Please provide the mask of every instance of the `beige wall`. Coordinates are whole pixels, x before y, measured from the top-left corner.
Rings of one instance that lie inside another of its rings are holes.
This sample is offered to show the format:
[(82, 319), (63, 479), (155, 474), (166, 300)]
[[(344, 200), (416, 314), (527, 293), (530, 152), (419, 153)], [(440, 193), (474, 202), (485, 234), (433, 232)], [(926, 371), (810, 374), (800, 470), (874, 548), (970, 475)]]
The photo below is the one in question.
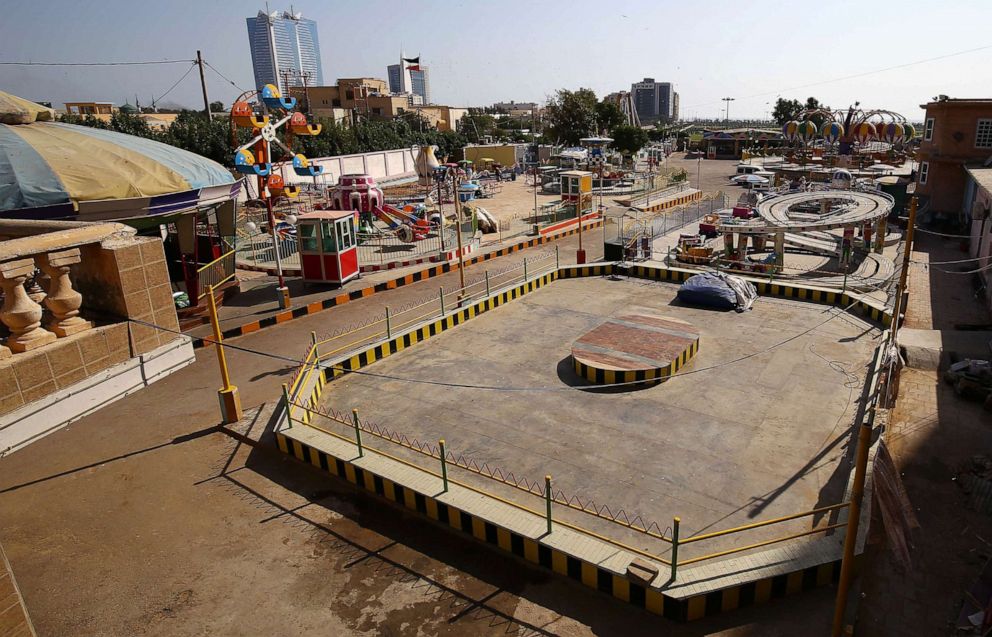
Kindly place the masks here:
[[(178, 339), (179, 326), (161, 238), (129, 237), (122, 239), (111, 238), (104, 244), (88, 244), (80, 247), (80, 262), (71, 267), (70, 278), (73, 288), (83, 296), (81, 315), (95, 324), (93, 328), (58, 339), (46, 345), (0, 359), (0, 413), (5, 413), (66, 388), (110, 367)], [(135, 319), (166, 328), (167, 331), (131, 322)]]

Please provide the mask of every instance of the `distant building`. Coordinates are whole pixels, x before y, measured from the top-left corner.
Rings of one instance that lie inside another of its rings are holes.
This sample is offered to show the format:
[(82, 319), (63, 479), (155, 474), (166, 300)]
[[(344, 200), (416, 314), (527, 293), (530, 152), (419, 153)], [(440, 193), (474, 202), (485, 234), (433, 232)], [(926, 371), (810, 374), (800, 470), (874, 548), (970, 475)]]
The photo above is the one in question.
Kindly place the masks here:
[(387, 66), (387, 77), (389, 85), (389, 91), (394, 94), (408, 96), (410, 105), (424, 105), (431, 104), (429, 70), (428, 66), (419, 64), (419, 56), (412, 58), (406, 58), (401, 52), (401, 62), (397, 64)]
[(540, 111), (537, 103), (529, 102), (524, 102), (518, 103), (514, 101), (509, 102), (500, 102), (492, 104), (494, 109), (501, 112), (507, 113), (512, 117), (517, 117), (532, 116), (536, 110)]
[(432, 127), (440, 131), (457, 131), (461, 120), (463, 116), (469, 113), (468, 108), (437, 105), (426, 105), (422, 106), (415, 106), (411, 109), (423, 116)]
[[(969, 269), (977, 269), (986, 290), (992, 285), (992, 236), (992, 167), (966, 168), (968, 177), (965, 193), (964, 212), (970, 223), (970, 244), (969, 256), (980, 260), (969, 264)], [(987, 305), (992, 311), (992, 295), (986, 294)]]
[(966, 168), (968, 164), (980, 166), (992, 156), (992, 99), (953, 99), (942, 96), (938, 100), (921, 106), (926, 112), (921, 143), (918, 154), (920, 163), (917, 178), (916, 193), (933, 213), (956, 217), (960, 215), (967, 217), (970, 213), (970, 203), (968, 199), (973, 193), (967, 191), (968, 179)]
[(79, 115), (105, 115), (109, 117), (119, 109), (111, 102), (105, 102), (85, 101), (83, 102), (71, 102), (65, 103), (65, 109), (67, 113)]
[(259, 90), (267, 84), (276, 85), (283, 94), (288, 94), (290, 86), (323, 85), (323, 78), (316, 22), (302, 17), (300, 13), (278, 12), (266, 13), (260, 10), (257, 15), (246, 19), (249, 42), (256, 86)]
[(291, 87), (289, 94), (299, 100), (303, 100), (309, 97), (309, 109), (315, 116), (332, 118), (336, 121), (350, 123), (358, 119), (389, 119), (410, 110), (409, 98), (405, 95), (391, 95), (386, 81), (373, 78), (341, 78), (337, 85), (327, 86)]
[(677, 117), (677, 99), (671, 83), (663, 82), (655, 82), (654, 78), (645, 78), (640, 82), (634, 83), (631, 87), (632, 99), (637, 113), (641, 121), (671, 121)]

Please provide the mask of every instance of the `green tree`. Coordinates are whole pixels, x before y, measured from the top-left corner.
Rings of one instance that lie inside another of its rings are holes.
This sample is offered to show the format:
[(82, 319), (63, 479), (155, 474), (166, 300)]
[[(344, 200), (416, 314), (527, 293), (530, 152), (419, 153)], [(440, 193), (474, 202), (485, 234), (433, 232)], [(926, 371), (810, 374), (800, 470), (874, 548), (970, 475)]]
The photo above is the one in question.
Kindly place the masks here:
[(219, 101), (212, 101), (209, 105), (210, 112), (217, 113), (224, 112), (225, 108), (223, 102)]
[(597, 98), (592, 90), (584, 88), (574, 91), (560, 89), (548, 102), (545, 108), (544, 120), (545, 124), (544, 134), (545, 140), (573, 145), (577, 145), (580, 139), (587, 136), (595, 129), (597, 122), (596, 116)]
[(496, 126), (496, 121), (494, 117), (477, 109), (471, 109), (462, 118), (458, 126), (459, 129), (469, 142), (474, 144), (483, 143), (485, 136), (490, 136), (495, 134)]
[(153, 138), (154, 134), (144, 119), (139, 114), (119, 111), (111, 116), (109, 128), (114, 131), (132, 135), (144, 138)]
[(802, 103), (797, 100), (791, 100), (779, 97), (772, 112), (772, 117), (778, 125), (783, 125), (789, 121), (796, 119), (804, 107)]
[(597, 103), (595, 107), (595, 114), (597, 126), (600, 131), (605, 134), (626, 123), (626, 119), (619, 107), (616, 103), (612, 102), (603, 101)]
[(612, 133), (613, 141), (610, 146), (616, 149), (627, 155), (632, 155), (636, 153), (647, 144), (649, 140), (648, 133), (639, 127), (626, 125), (622, 125), (615, 128)]
[(182, 111), (168, 129), (155, 136), (158, 140), (211, 159), (225, 165), (231, 165), (233, 161), (233, 151), (229, 123), (226, 119), (206, 119), (200, 112), (190, 111)]

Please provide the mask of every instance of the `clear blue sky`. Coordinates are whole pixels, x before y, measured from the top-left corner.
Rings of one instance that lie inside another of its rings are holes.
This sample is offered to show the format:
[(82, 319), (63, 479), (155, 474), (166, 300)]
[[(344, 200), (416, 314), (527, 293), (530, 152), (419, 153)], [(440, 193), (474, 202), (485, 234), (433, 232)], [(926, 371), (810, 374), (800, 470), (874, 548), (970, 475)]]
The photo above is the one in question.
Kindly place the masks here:
[[(682, 117), (723, 115), (723, 96), (732, 96), (731, 116), (762, 116), (778, 96), (798, 98), (814, 95), (830, 106), (843, 107), (858, 99), (863, 106), (894, 109), (915, 120), (922, 116), (918, 106), (941, 92), (954, 97), (992, 97), (992, 48), (899, 69), (802, 88), (798, 87), (992, 44), (992, 3), (987, 0), (937, 2), (917, 0), (805, 4), (793, 2), (701, 0), (670, 2), (663, 0), (555, 1), (393, 0), (336, 1), (296, 0), (294, 9), (318, 22), (325, 81), (358, 76), (385, 77), (385, 66), (396, 62), (401, 47), (430, 66), (434, 101), (455, 105), (483, 105), (502, 100), (542, 101), (557, 88), (590, 87), (601, 96), (646, 77), (674, 82), (681, 97)], [(112, 61), (193, 58), (196, 50), (238, 85), (249, 88), (253, 82), (244, 20), (265, 4), (243, 0), (95, 1), (7, 1), (0, 24), (0, 61)], [(55, 102), (87, 99), (120, 102), (137, 94), (143, 104), (167, 90), (186, 71), (183, 65), (91, 68), (0, 67), (0, 88), (27, 98)], [(194, 107), (201, 105), (198, 79), (194, 71), (163, 101)], [(229, 104), (239, 91), (208, 71), (209, 96)], [(272, 1), (273, 10), (287, 7)]]

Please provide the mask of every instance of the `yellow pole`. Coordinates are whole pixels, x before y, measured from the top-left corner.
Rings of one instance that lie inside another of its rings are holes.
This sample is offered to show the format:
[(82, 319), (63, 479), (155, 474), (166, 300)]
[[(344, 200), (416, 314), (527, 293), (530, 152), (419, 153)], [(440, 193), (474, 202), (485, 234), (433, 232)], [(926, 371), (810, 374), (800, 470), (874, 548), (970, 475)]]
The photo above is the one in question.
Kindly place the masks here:
[(242, 412), (238, 390), (231, 382), (223, 344), (223, 338), (218, 318), (213, 286), (209, 284), (207, 292), (209, 313), (213, 331), (214, 345), (217, 354), (223, 386), (218, 392), (221, 410), (222, 420), (226, 425), (241, 420)]
[(837, 592), (831, 637), (839, 637), (842, 633), (850, 584), (853, 575), (855, 554), (868, 460), (873, 419), (866, 417), (859, 428), (856, 457), (855, 474), (848, 513), (841, 568)]
[(899, 316), (904, 311), (903, 300), (905, 295), (915, 231), (915, 222), (918, 204), (917, 197), (913, 196), (910, 203), (902, 266), (897, 292), (893, 307), (893, 319), (891, 327), (891, 341), (895, 342), (899, 327)]

